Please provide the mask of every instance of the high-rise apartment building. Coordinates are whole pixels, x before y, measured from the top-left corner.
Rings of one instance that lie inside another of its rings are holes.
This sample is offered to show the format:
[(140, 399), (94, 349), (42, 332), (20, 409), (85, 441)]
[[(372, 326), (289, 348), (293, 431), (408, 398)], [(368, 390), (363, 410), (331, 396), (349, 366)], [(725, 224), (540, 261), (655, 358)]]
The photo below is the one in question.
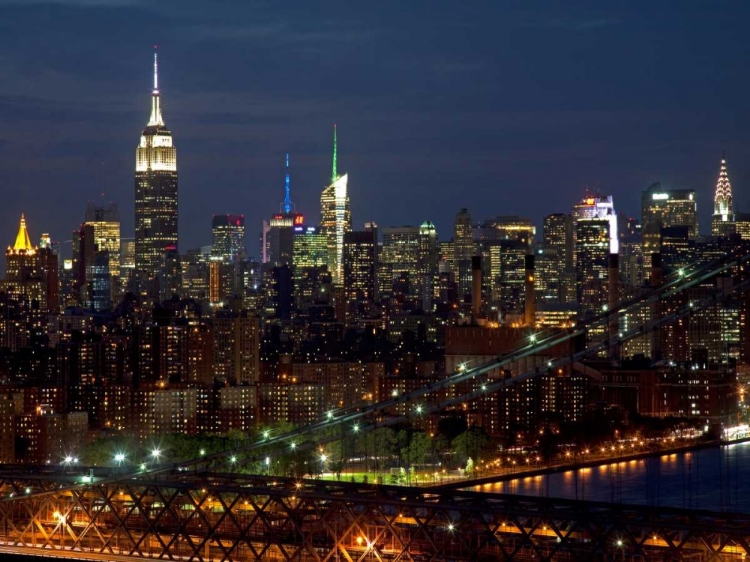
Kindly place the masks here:
[(698, 225), (697, 204), (694, 190), (669, 190), (663, 189), (661, 183), (657, 182), (648, 187), (642, 194), (641, 201), (642, 239), (643, 253), (647, 260), (650, 255), (661, 251), (661, 230), (665, 228), (680, 227), (686, 227), (688, 236), (693, 239), (699, 234)]
[(344, 234), (352, 229), (352, 223), (348, 190), (348, 174), (339, 176), (337, 170), (337, 130), (334, 124), (333, 156), (331, 184), (322, 191), (321, 198), (321, 218), (320, 227), (327, 240), (327, 252), (328, 268), (333, 278), (334, 284), (339, 285), (343, 284), (343, 260)]
[(248, 384), (258, 382), (260, 370), (259, 362), (260, 358), (260, 329), (258, 317), (243, 311), (239, 312), (224, 310), (217, 313), (214, 319), (213, 333), (214, 353), (214, 375), (217, 379), (234, 384)]
[(178, 182), (176, 149), (173, 144), (172, 133), (166, 128), (162, 115), (158, 85), (158, 75), (157, 56), (154, 52), (154, 84), (150, 119), (142, 134), (136, 154), (135, 189), (135, 263), (137, 272), (149, 278), (157, 278), (163, 265), (165, 251), (169, 246), (177, 249), (178, 239)]
[(714, 206), (714, 213), (712, 219), (711, 234), (715, 236), (729, 236), (735, 232), (735, 218), (733, 204), (732, 187), (728, 175), (726, 161), (723, 157), (720, 166), (720, 171), (715, 193)]

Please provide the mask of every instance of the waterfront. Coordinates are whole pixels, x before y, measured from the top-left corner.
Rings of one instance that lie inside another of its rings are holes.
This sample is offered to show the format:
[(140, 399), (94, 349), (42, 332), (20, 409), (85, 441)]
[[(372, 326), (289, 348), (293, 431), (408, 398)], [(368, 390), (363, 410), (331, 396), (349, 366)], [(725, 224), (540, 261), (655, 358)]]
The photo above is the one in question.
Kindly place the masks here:
[(475, 486), (472, 490), (486, 491), (534, 496), (687, 508), (729, 511), (750, 512), (750, 475), (746, 474), (750, 461), (750, 443), (746, 442), (679, 453), (667, 454), (641, 459), (602, 464), (598, 466), (557, 473), (525, 477)]

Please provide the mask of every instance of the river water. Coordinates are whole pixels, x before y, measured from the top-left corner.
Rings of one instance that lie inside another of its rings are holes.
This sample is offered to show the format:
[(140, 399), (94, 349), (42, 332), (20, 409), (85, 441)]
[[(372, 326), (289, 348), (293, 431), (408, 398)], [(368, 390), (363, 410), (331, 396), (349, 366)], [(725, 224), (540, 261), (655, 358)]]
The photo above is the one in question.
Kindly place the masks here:
[(659, 456), (641, 460), (608, 464), (561, 473), (517, 479), (478, 486), (471, 489), (478, 491), (597, 501), (750, 513), (750, 442), (675, 454)]

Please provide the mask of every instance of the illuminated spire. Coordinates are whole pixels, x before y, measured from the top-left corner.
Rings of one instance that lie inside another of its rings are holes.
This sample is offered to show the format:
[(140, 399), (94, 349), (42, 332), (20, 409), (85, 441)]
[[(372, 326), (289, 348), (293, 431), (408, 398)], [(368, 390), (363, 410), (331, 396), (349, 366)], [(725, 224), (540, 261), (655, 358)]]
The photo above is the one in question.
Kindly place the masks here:
[(334, 125), (333, 148), (332, 177), (331, 184), (335, 183), (338, 178), (337, 169), (337, 127), (335, 123)]
[(290, 154), (286, 153), (286, 163), (285, 186), (285, 199), (282, 205), (282, 212), (286, 214), (290, 214), (294, 209), (294, 205), (290, 198), (290, 185), (289, 162), (289, 155)]
[(27, 252), (33, 250), (29, 235), (27, 230), (25, 218), (24, 214), (22, 213), (20, 221), (20, 225), (13, 249), (16, 252), (21, 251), (25, 251)]
[(719, 176), (715, 194), (715, 208), (714, 215), (718, 220), (719, 215), (722, 222), (734, 221), (733, 205), (731, 184), (729, 180), (727, 171), (726, 160), (722, 157)]
[(162, 116), (160, 106), (160, 97), (158, 87), (158, 62), (157, 47), (154, 45), (154, 86), (152, 94), (152, 109), (148, 126), (164, 126), (164, 122)]

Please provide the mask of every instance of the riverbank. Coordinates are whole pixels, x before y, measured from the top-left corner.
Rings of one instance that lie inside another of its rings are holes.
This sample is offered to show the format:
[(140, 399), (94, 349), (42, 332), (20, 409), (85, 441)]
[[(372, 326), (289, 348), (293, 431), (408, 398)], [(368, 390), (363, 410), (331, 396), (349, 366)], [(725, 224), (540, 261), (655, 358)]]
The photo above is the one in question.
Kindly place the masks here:
[(542, 466), (511, 466), (490, 474), (485, 473), (481, 476), (474, 478), (462, 478), (439, 484), (425, 486), (432, 489), (466, 489), (493, 483), (513, 480), (523, 478), (547, 475), (594, 467), (613, 465), (652, 458), (673, 455), (750, 441), (750, 437), (731, 443), (726, 443), (719, 440), (711, 440), (685, 444), (656, 450), (640, 451), (615, 455), (600, 455), (595, 457), (581, 459), (575, 455), (573, 462), (565, 462)]

